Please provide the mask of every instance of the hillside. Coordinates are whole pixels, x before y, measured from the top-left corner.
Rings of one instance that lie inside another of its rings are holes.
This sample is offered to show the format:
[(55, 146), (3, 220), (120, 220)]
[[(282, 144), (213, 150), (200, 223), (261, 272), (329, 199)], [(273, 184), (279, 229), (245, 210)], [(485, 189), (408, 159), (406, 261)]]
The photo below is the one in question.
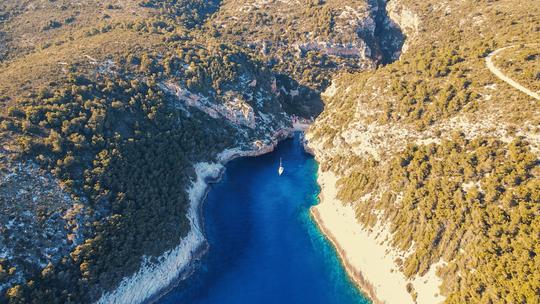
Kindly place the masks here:
[(536, 97), (540, 86), (540, 7), (534, 0), (428, 1), (396, 0), (278, 0), (214, 1), (194, 0), (136, 1), (2, 0), (0, 10), (0, 303), (81, 303), (146, 301), (167, 287), (156, 281), (151, 289), (129, 291), (139, 297), (127, 298), (123, 292), (143, 274), (169, 267), (169, 285), (185, 270), (165, 259), (176, 253), (184, 266), (205, 246), (190, 243), (198, 228), (198, 201), (203, 197), (207, 178), (218, 176), (221, 164), (238, 155), (257, 155), (272, 150), (277, 141), (291, 134), (296, 118), (316, 119), (305, 136), (319, 164), (320, 192), (337, 196), (323, 198), (313, 213), (322, 223), (325, 210), (341, 222), (355, 227), (344, 243), (330, 237), (335, 233), (329, 225), (325, 231), (339, 249), (370, 248), (389, 261), (383, 270), (395, 278), (387, 293), (375, 290), (385, 284), (360, 267), (364, 259), (343, 256), (343, 263), (375, 302), (384, 302), (383, 296), (406, 295), (396, 303), (497, 303), (540, 303), (540, 104)]
[(219, 10), (205, 25), (213, 35), (251, 50), (270, 63), (274, 70), (294, 78), (300, 82), (317, 90), (322, 90), (330, 84), (332, 75), (338, 71), (374, 69), (377, 64), (389, 62), (398, 57), (403, 41), (403, 36), (386, 14), (385, 2), (376, 0), (328, 1), (297, 1), (291, 0), (269, 1), (249, 0), (240, 5), (235, 1), (223, 1)]
[[(426, 295), (415, 289), (415, 281), (422, 280), (422, 276), (435, 271), (442, 281), (438, 290), (447, 303), (536, 303), (540, 301), (539, 258), (540, 166), (540, 102), (506, 83), (488, 69), (486, 57), (498, 49), (511, 46), (493, 60), (510, 77), (534, 91), (538, 85), (536, 45), (540, 40), (540, 7), (533, 1), (475, 1), (418, 2), (402, 0), (389, 2), (390, 14), (407, 34), (406, 47), (399, 60), (376, 71), (338, 75), (324, 95), (325, 110), (307, 134), (312, 149), (321, 165), (320, 172), (329, 172), (337, 177), (337, 198), (354, 211), (367, 236), (372, 236), (382, 244), (389, 244), (398, 257), (391, 266), (400, 272), (408, 284), (401, 287), (412, 295), (407, 301), (425, 302)], [(390, 237), (386, 240), (375, 237), (387, 225)]]
[[(156, 257), (177, 246), (192, 228), (186, 216), (190, 202), (186, 192), (195, 177), (194, 164), (201, 162), (217, 162), (218, 154), (227, 149), (254, 150), (271, 144), (292, 130), (292, 114), (310, 117), (317, 115), (321, 107), (315, 94), (289, 77), (275, 75), (265, 64), (238, 47), (206, 36), (198, 27), (216, 7), (211, 1), (151, 1), (135, 4), (127, 0), (106, 4), (98, 1), (77, 5), (70, 1), (3, 1), (2, 6), (2, 33), (4, 49), (0, 71), (1, 124), (2, 132), (0, 202), (1, 214), (0, 257), (0, 302), (79, 303), (94, 302), (140, 268), (143, 258)], [(284, 88), (298, 92), (296, 97)]]

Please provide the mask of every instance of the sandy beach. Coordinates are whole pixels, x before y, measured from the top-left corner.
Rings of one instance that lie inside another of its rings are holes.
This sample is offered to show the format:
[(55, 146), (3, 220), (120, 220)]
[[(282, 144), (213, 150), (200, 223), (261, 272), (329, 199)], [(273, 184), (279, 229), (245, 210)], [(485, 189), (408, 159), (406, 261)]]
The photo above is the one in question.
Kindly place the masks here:
[[(359, 287), (376, 303), (392, 303), (401, 304), (414, 303), (412, 295), (407, 292), (406, 285), (411, 281), (417, 294), (417, 303), (440, 303), (445, 299), (437, 293), (440, 279), (435, 275), (435, 266), (424, 276), (408, 282), (402, 273), (398, 271), (394, 261), (405, 254), (396, 251), (385, 242), (391, 238), (387, 227), (379, 225), (370, 232), (357, 222), (353, 208), (342, 204), (336, 197), (337, 190), (335, 186), (337, 178), (332, 172), (321, 172), (319, 168), (318, 181), (321, 188), (320, 203), (311, 209), (311, 213), (321, 230), (334, 245), (347, 272)], [(208, 181), (218, 178), (227, 162), (238, 157), (255, 156), (271, 152), (275, 147), (280, 139), (287, 137), (294, 130), (301, 130), (303, 126), (295, 126), (295, 128), (277, 136), (271, 143), (253, 150), (227, 149), (217, 156), (218, 163), (200, 163), (195, 165), (197, 177), (188, 192), (191, 203), (189, 214), (192, 228), (187, 237), (183, 239), (179, 246), (159, 257), (157, 263), (145, 260), (140, 270), (130, 278), (125, 278), (117, 289), (103, 296), (98, 303), (129, 303), (146, 302), (157, 298), (175, 282), (183, 277), (182, 272), (188, 269), (192, 261), (202, 254), (205, 242), (202, 230), (199, 209), (207, 190)]]
[(427, 274), (422, 277), (418, 277), (413, 280), (407, 280), (403, 273), (399, 272), (397, 266), (394, 262), (396, 258), (405, 256), (405, 253), (399, 252), (392, 248), (387, 241), (391, 237), (388, 227), (378, 224), (370, 232), (357, 221), (353, 207), (349, 205), (345, 205), (336, 198), (337, 190), (335, 186), (337, 178), (332, 172), (322, 172), (319, 168), (318, 181), (321, 188), (320, 203), (311, 209), (311, 213), (321, 230), (334, 245), (349, 275), (362, 290), (367, 295), (376, 303), (407, 304), (414, 303), (412, 295), (407, 292), (406, 285), (411, 282), (417, 294), (417, 303), (441, 303), (445, 298), (440, 295), (438, 287), (442, 282), (435, 274), (436, 267), (432, 266)]

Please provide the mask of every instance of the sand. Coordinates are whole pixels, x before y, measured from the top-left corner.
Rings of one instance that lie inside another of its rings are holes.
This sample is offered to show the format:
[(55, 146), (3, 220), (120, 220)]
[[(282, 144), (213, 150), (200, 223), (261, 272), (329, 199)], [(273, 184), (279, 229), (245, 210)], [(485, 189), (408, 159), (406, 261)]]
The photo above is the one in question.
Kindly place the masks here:
[(337, 179), (332, 172), (323, 172), (319, 171), (318, 181), (321, 187), (320, 203), (310, 209), (313, 217), (323, 232), (335, 246), (348, 273), (355, 282), (374, 303), (382, 303), (403, 304), (414, 303), (412, 296), (406, 290), (407, 283), (411, 282), (418, 293), (417, 303), (441, 303), (445, 298), (438, 294), (441, 281), (435, 274), (436, 267), (431, 267), (429, 272), (424, 277), (418, 277), (411, 281), (407, 280), (403, 273), (399, 272), (397, 266), (394, 262), (396, 258), (405, 256), (405, 253), (393, 249), (387, 242), (391, 237), (388, 227), (379, 223), (373, 228), (373, 232), (368, 231), (357, 221), (353, 207), (349, 205), (345, 205), (336, 198), (337, 190), (335, 186)]

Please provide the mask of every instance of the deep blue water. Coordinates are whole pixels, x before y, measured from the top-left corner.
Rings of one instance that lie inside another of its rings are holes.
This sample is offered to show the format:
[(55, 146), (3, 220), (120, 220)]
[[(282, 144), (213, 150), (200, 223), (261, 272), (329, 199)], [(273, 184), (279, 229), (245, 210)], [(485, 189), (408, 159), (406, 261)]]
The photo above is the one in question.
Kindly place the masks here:
[[(297, 133), (294, 139), (286, 140), (279, 145), (275, 152), (258, 157), (238, 159), (229, 163), (222, 181), (212, 186), (203, 208), (205, 231), (210, 247), (194, 274), (161, 299), (158, 303), (217, 303), (221, 304), (236, 303), (370, 303), (352, 284), (338, 259), (334, 249), (319, 231), (309, 214), (309, 208), (316, 203), (319, 190), (316, 180), (317, 165), (313, 158), (304, 152)], [(281, 156), (286, 172), (278, 177), (277, 169)]]

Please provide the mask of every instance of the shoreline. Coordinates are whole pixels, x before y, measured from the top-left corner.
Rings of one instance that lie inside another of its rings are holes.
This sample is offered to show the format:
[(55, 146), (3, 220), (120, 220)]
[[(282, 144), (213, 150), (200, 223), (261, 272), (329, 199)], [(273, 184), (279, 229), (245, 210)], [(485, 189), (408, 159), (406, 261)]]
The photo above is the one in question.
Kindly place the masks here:
[[(390, 303), (396, 304), (437, 303), (444, 301), (444, 296), (439, 294), (439, 285), (443, 282), (436, 274), (436, 267), (442, 263), (433, 264), (424, 276), (407, 279), (396, 264), (396, 258), (405, 259), (408, 253), (396, 250), (388, 243), (392, 236), (387, 225), (377, 223), (372, 229), (366, 228), (357, 221), (354, 209), (351, 205), (344, 204), (336, 198), (337, 190), (335, 183), (338, 179), (332, 172), (322, 172), (319, 167), (317, 181), (321, 189), (318, 197), (319, 203), (310, 208), (310, 215), (323, 235), (330, 241), (349, 277), (356, 287), (375, 304)], [(413, 288), (411, 294), (406, 290), (409, 283)], [(413, 293), (417, 294), (417, 301), (413, 301)]]
[[(310, 214), (312, 219), (326, 239), (331, 243), (337, 254), (341, 264), (345, 268), (346, 272), (353, 283), (360, 291), (364, 295), (375, 304), (380, 304), (385, 303), (378, 299), (374, 289), (372, 285), (366, 280), (361, 272), (355, 271), (354, 267), (350, 265), (346, 256), (346, 252), (337, 242), (331, 231), (326, 227), (321, 219), (319, 211), (315, 208), (310, 208)], [(318, 198), (321, 200), (323, 198)]]
[[(96, 304), (107, 304), (154, 303), (177, 286), (182, 281), (188, 278), (196, 269), (196, 264), (208, 250), (209, 246), (204, 235), (204, 219), (202, 213), (203, 204), (210, 189), (209, 185), (219, 182), (225, 170), (225, 165), (235, 159), (245, 157), (255, 157), (272, 152), (281, 141), (293, 137), (295, 132), (303, 132), (309, 125), (305, 124), (299, 125), (294, 124), (292, 128), (277, 130), (270, 139), (270, 143), (264, 143), (257, 141), (253, 143), (256, 148), (249, 150), (243, 150), (239, 148), (232, 148), (224, 150), (216, 156), (217, 162), (212, 163), (200, 162), (193, 165), (196, 173), (196, 178), (189, 187), (187, 191), (190, 201), (188, 217), (191, 223), (189, 232), (176, 247), (155, 258), (143, 257), (139, 270), (131, 276), (123, 279), (116, 289), (101, 296)], [(158, 260), (152, 263), (151, 260)]]
[[(438, 295), (438, 278), (435, 274), (436, 265), (432, 265), (427, 275), (409, 280), (398, 270), (394, 262), (397, 257), (403, 258), (405, 254), (395, 251), (387, 242), (391, 236), (387, 226), (379, 225), (367, 230), (357, 221), (352, 206), (343, 204), (336, 197), (337, 190), (335, 184), (337, 178), (332, 172), (322, 172), (319, 167), (317, 179), (320, 189), (318, 204), (309, 208), (310, 216), (322, 234), (333, 246), (343, 267), (354, 285), (375, 304), (384, 303), (406, 304), (415, 303), (411, 294), (407, 292), (406, 285), (411, 282), (418, 295), (418, 303), (438, 303), (445, 300)], [(197, 269), (197, 264), (210, 248), (204, 234), (203, 206), (211, 185), (220, 181), (225, 170), (225, 166), (228, 162), (238, 158), (259, 156), (274, 151), (279, 142), (292, 136), (297, 132), (303, 132), (306, 128), (295, 127), (280, 130), (264, 143), (258, 141), (252, 142), (254, 149), (229, 148), (216, 155), (216, 163), (194, 163), (196, 178), (188, 188), (190, 203), (188, 217), (191, 223), (191, 229), (178, 246), (155, 258), (149, 259), (145, 256), (139, 270), (130, 277), (124, 278), (118, 288), (102, 296), (97, 303), (154, 303), (177, 286)], [(303, 143), (306, 153), (315, 154), (317, 147), (310, 146), (304, 138)]]
[[(173, 290), (183, 281), (189, 278), (196, 270), (197, 262), (201, 260), (203, 256), (209, 251), (209, 245), (205, 237), (198, 248), (195, 248), (193, 256), (184, 270), (181, 270), (176, 279), (170, 284), (157, 293), (151, 296), (146, 300), (141, 303), (146, 304), (151, 304), (156, 303), (164, 296)], [(204, 178), (206, 184), (204, 194), (200, 200), (198, 208), (198, 214), (201, 225), (201, 231), (204, 231), (204, 224), (203, 209), (207, 196), (211, 189), (211, 185), (220, 182), (225, 171), (225, 167), (222, 167), (217, 177), (211, 176)], [(194, 165), (201, 164), (198, 163)]]

